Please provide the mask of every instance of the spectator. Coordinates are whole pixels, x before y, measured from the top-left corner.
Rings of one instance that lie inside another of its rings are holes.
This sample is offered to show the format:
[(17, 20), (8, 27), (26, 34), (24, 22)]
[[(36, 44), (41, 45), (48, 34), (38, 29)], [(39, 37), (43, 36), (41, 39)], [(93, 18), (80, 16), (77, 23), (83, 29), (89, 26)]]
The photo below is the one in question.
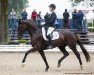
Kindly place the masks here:
[(26, 20), (28, 15), (25, 9), (24, 9), (22, 13), (21, 14), (22, 20)]
[(41, 14), (41, 10), (37, 16), (37, 21), (38, 25), (40, 25), (42, 20)]
[(16, 27), (17, 22), (16, 21), (17, 18), (16, 13), (14, 9), (13, 8), (11, 13), (10, 11), (9, 17), (10, 23), (10, 27), (13, 29), (17, 28)]
[(72, 25), (73, 29), (77, 29), (77, 27), (78, 15), (76, 8), (72, 14), (72, 19), (73, 27)]
[(82, 23), (84, 15), (82, 11), (80, 10), (79, 9), (78, 16), (78, 30), (81, 31), (82, 31)]
[(68, 26), (69, 14), (67, 11), (67, 9), (65, 9), (65, 12), (63, 14), (63, 18), (64, 24), (64, 28), (68, 28)]
[(32, 20), (36, 23), (37, 15), (36, 9), (35, 8), (31, 15)]

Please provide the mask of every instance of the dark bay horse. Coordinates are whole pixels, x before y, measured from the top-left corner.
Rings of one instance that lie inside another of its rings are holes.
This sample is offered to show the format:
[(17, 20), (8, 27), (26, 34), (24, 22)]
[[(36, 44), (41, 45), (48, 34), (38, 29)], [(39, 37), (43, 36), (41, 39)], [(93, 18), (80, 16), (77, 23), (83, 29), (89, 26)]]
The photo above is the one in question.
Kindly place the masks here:
[[(45, 50), (47, 49), (46, 41), (44, 39), (42, 35), (42, 30), (41, 28), (37, 26), (31, 21), (25, 20), (27, 21), (19, 21), (18, 32), (18, 38), (20, 39), (22, 38), (25, 31), (28, 31), (29, 35), (30, 34), (32, 46), (34, 48), (32, 48), (26, 52), (24, 57), (22, 61), (22, 63), (24, 63), (28, 54), (35, 51), (38, 51), (42, 57), (45, 63), (46, 67), (45, 71), (46, 69), (46, 72), (49, 68), (49, 66), (45, 56), (44, 51)], [(57, 32), (58, 30), (60, 36), (59, 39), (52, 41), (52, 45), (54, 48), (57, 47), (61, 50), (60, 51), (65, 55), (59, 59), (58, 62), (58, 67), (62, 66), (61, 65), (62, 60), (66, 58), (69, 54), (66, 50), (65, 47), (68, 46), (69, 46), (69, 47), (74, 53), (78, 59), (81, 67), (82, 69), (82, 62), (80, 56), (80, 55), (77, 50), (76, 45), (78, 43), (82, 50), (82, 52), (83, 52), (87, 62), (90, 62), (90, 58), (89, 54), (85, 48), (84, 48), (83, 44), (82, 44), (77, 36), (77, 35), (74, 34), (74, 33), (67, 29), (57, 29)]]

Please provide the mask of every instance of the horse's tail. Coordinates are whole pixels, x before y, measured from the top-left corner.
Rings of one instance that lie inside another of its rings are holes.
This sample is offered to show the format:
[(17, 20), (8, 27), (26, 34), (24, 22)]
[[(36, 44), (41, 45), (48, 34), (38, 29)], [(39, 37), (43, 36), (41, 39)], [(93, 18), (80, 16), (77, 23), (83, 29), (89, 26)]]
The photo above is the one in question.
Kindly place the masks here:
[(81, 42), (77, 35), (76, 34), (77, 42), (81, 48), (83, 53), (84, 53), (85, 57), (87, 62), (90, 62), (90, 55), (89, 54)]

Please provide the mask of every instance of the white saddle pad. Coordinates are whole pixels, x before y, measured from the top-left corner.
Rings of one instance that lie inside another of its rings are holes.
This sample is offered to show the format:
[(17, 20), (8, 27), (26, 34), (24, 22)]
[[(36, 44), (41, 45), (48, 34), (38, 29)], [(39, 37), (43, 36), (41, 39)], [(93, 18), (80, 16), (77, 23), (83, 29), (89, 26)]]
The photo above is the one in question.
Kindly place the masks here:
[[(48, 36), (50, 33), (53, 37), (51, 40), (56, 40), (56, 39), (59, 39), (59, 33), (57, 31), (54, 31), (54, 28), (51, 27), (50, 26), (47, 33)], [(42, 33), (44, 40), (48, 40), (46, 36), (45, 28), (44, 27), (42, 27)], [(51, 34), (52, 33), (52, 34)]]

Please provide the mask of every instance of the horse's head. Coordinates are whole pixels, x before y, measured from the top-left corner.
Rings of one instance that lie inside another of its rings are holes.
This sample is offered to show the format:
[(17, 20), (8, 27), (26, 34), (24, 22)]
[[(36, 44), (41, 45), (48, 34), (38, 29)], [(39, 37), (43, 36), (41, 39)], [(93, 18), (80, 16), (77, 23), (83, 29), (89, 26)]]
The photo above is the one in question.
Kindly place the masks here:
[(21, 39), (22, 38), (24, 33), (26, 32), (24, 31), (28, 31), (27, 30), (28, 25), (23, 21), (19, 21), (18, 24), (18, 38)]
[(18, 38), (21, 39), (22, 38), (24, 33), (26, 32), (24, 31), (28, 31), (31, 36), (32, 36), (33, 33), (37, 31), (37, 27), (32, 21), (28, 20), (22, 20), (21, 22), (21, 19), (18, 23)]

